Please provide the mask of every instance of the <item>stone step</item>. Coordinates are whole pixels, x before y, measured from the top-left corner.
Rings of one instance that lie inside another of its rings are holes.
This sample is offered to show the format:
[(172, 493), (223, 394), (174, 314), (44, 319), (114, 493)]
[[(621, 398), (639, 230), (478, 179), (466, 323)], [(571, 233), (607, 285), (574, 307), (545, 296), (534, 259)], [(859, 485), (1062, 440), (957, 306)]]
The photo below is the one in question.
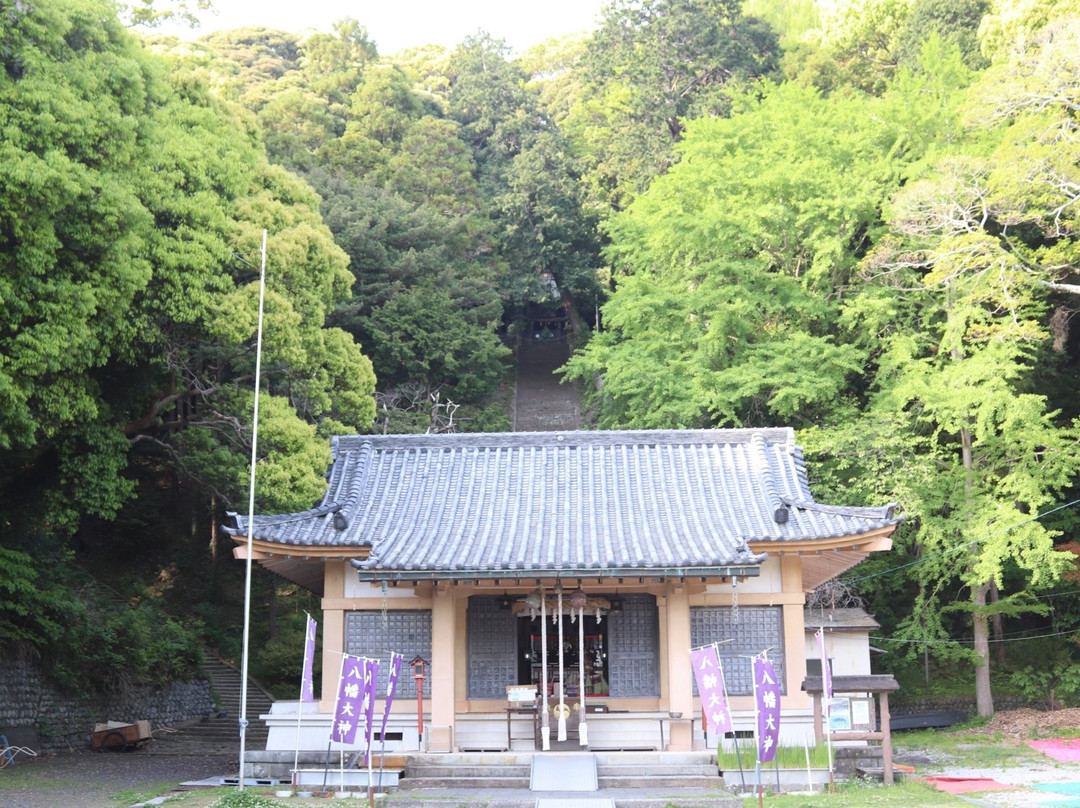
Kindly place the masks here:
[[(643, 767), (630, 764), (597, 764), (597, 776), (602, 779), (623, 780), (633, 778), (663, 778), (667, 780), (688, 779), (713, 781), (719, 776), (716, 765), (683, 765), (665, 766), (658, 764)], [(406, 776), (411, 779), (442, 779), (465, 778), (507, 777), (529, 777), (530, 771), (529, 766), (519, 765), (464, 765), (460, 766), (420, 765), (409, 765)]]
[(529, 789), (529, 776), (521, 777), (498, 777), (494, 776), (480, 777), (462, 777), (458, 776), (444, 777), (428, 777), (418, 778), (406, 777), (399, 781), (398, 790), (449, 789)]
[[(394, 808), (473, 808), (535, 808), (538, 793), (525, 790), (493, 798), (481, 794), (469, 799), (458, 794), (448, 795), (441, 794), (423, 795), (414, 792), (400, 793), (393, 798)], [(599, 796), (612, 799), (616, 808), (741, 808), (744, 800), (733, 795), (714, 792), (703, 794), (673, 795), (653, 795), (633, 791), (624, 793), (618, 792), (595, 792)]]
[[(452, 777), (404, 777), (399, 784), (399, 788), (404, 790), (443, 789), (528, 789), (530, 785), (530, 778), (509, 776), (468, 777), (454, 776)], [(679, 788), (712, 789), (724, 788), (725, 779), (715, 774), (711, 777), (697, 776), (688, 777), (672, 776), (654, 776), (598, 777), (598, 789), (666, 789)]]
[(704, 777), (716, 776), (718, 771), (716, 763), (707, 764), (679, 764), (665, 765), (658, 763), (645, 765), (625, 764), (598, 763), (597, 772), (600, 777), (657, 776), (671, 776)]
[(645, 776), (633, 776), (611, 777), (599, 776), (598, 780), (600, 789), (622, 789), (685, 788), (710, 789), (723, 788), (725, 784), (723, 778), (715, 773), (710, 776), (663, 776), (659, 775)]
[(427, 778), (447, 779), (452, 778), (520, 777), (528, 779), (530, 775), (530, 765), (477, 765), (443, 766), (436, 764), (424, 764), (422, 765), (409, 765), (406, 772), (407, 777), (416, 779)]

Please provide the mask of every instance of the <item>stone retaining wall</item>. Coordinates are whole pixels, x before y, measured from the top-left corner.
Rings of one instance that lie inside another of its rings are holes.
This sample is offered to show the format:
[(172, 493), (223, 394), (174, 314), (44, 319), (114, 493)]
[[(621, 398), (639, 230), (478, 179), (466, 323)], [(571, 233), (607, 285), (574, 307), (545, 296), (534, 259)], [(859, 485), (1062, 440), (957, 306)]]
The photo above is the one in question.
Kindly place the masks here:
[[(35, 732), (38, 740), (35, 751), (49, 753), (90, 748), (94, 723), (113, 721), (133, 723), (139, 720), (150, 720), (152, 730), (202, 717), (214, 708), (208, 680), (175, 681), (163, 688), (140, 687), (122, 688), (120, 692), (106, 694), (64, 693), (46, 680), (41, 671), (33, 662), (10, 657), (0, 661), (0, 734), (28, 728)], [(25, 739), (26, 731), (17, 733)]]
[[(942, 711), (956, 711), (965, 713), (969, 718), (977, 715), (975, 698), (905, 699), (903, 702), (890, 699), (890, 715), (895, 716), (907, 716)], [(1004, 711), (1028, 708), (1040, 710), (1050, 709), (1048, 703), (1029, 700), (1022, 697), (994, 697), (994, 711)]]

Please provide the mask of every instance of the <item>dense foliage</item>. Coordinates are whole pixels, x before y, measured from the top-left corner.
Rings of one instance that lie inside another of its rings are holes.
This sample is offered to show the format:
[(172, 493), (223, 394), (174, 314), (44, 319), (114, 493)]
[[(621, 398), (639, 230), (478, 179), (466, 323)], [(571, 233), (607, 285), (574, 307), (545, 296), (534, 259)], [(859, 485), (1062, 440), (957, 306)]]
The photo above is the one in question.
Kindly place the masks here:
[[(1056, 640), (1045, 671), (1009, 659), (1005, 635), (1057, 634), (1077, 618), (1076, 508), (1080, 462), (1078, 301), (1080, 10), (1075, 1), (867, 0), (839, 4), (712, 0), (615, 0), (594, 32), (517, 55), (482, 31), (450, 51), (434, 46), (386, 57), (357, 19), (308, 36), (253, 27), (188, 42), (128, 31), (106, 0), (41, 0), (0, 10), (0, 638), (47, 655), (97, 646), (102, 667), (127, 642), (149, 663), (167, 654), (189, 662), (196, 635), (234, 651), (235, 580), (216, 531), (223, 510), (246, 503), (263, 230), (268, 234), (257, 478), (259, 511), (301, 510), (322, 495), (328, 435), (341, 432), (507, 429), (512, 352), (531, 318), (561, 316), (573, 323), (578, 347), (563, 373), (581, 386), (597, 428), (794, 425), (811, 455), (824, 498), (851, 504), (899, 501), (908, 515), (891, 554), (866, 561), (845, 583), (883, 622), (891, 669), (906, 674), (962, 659), (975, 663), (981, 712), (991, 711), (990, 673), (1010, 669), (1012, 686), (1075, 698), (1076, 643)], [(259, 678), (288, 686), (305, 599), (294, 590), (259, 575)], [(123, 592), (124, 608), (79, 593), (73, 563)], [(198, 615), (182, 630), (140, 644), (146, 623), (168, 613)], [(189, 3), (141, 3), (125, 19), (137, 23), (200, 8)], [(103, 609), (78, 632), (58, 615)]]

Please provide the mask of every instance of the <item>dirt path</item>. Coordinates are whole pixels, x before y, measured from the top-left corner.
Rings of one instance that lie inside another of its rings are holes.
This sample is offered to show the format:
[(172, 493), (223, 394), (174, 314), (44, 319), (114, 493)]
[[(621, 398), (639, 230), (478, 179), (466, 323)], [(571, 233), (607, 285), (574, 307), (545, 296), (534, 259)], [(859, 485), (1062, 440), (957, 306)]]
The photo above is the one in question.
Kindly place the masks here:
[(175, 783), (221, 776), (235, 776), (238, 768), (236, 755), (177, 756), (155, 755), (140, 750), (132, 753), (86, 751), (60, 755), (20, 759), (0, 772), (0, 804), (5, 808), (121, 808), (156, 796)]

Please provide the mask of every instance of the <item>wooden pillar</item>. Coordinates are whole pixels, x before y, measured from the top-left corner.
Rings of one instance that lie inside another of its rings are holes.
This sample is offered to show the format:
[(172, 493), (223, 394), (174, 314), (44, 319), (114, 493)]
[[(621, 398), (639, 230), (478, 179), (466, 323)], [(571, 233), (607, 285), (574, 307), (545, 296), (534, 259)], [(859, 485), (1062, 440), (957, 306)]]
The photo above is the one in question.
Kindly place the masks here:
[(893, 784), (894, 780), (892, 757), (889, 696), (887, 691), (881, 691), (879, 695), (880, 728), (882, 735), (881, 739), (883, 759), (883, 779), (885, 784), (889, 785)]
[(442, 581), (434, 589), (432, 603), (432, 656), (429, 676), (430, 692), (430, 725), (427, 729), (427, 746), (430, 751), (451, 752), (454, 745), (456, 660), (457, 636), (457, 619), (454, 587)]
[(813, 704), (813, 724), (816, 743), (822, 743), (826, 740), (824, 732), (823, 715), (823, 695), (820, 691), (812, 694)]
[(668, 584), (666, 596), (667, 676), (669, 710), (673, 713), (681, 713), (681, 717), (670, 721), (668, 749), (672, 751), (692, 751), (692, 721), (694, 706), (692, 688), (692, 667), (690, 659), (690, 599), (686, 585), (674, 582)]
[(324, 569), (323, 623), (321, 627), (323, 644), (322, 659), (322, 683), (319, 706), (320, 713), (333, 713), (338, 690), (342, 656), (345, 651), (344, 609), (340, 607), (344, 597), (346, 568), (348, 562), (325, 562)]

